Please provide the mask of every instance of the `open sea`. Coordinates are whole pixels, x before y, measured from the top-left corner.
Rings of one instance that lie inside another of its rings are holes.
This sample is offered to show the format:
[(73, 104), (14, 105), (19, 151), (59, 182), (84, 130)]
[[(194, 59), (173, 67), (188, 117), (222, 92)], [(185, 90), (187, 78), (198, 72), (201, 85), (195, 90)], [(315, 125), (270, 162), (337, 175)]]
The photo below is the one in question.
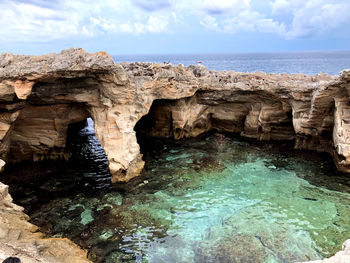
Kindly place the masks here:
[(169, 63), (176, 65), (181, 63), (187, 66), (191, 64), (196, 64), (197, 61), (201, 61), (209, 70), (233, 70), (239, 72), (251, 72), (260, 71), (268, 73), (302, 73), (310, 75), (314, 75), (320, 73), (327, 73), (333, 75), (337, 75), (340, 71), (350, 68), (350, 51), (325, 51), (323, 52), (296, 52), (274, 53), (242, 53), (220, 54), (181, 54), (141, 55), (117, 55), (113, 56), (116, 63), (123, 62), (142, 62)]

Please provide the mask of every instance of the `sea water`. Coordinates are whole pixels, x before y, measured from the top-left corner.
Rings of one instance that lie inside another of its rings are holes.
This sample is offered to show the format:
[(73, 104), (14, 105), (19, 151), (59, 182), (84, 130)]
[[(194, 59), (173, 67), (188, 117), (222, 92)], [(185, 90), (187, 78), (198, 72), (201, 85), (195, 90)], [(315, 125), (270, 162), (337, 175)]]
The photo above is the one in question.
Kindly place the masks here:
[(92, 120), (89, 125), (78, 131), (78, 135), (71, 139), (72, 152), (71, 161), (59, 163), (25, 164), (7, 169), (0, 179), (10, 185), (10, 191), (17, 203), (24, 206), (32, 221), (50, 236), (67, 237), (89, 251), (89, 258), (96, 262), (262, 262), (267, 263), (306, 261), (330, 256), (341, 249), (341, 244), (350, 237), (350, 178), (336, 173), (329, 155), (321, 155), (314, 152), (292, 151), (292, 145), (281, 143), (270, 144), (245, 141), (228, 134), (210, 133), (195, 139), (163, 142), (153, 151), (145, 153), (146, 166), (141, 176), (128, 184), (112, 186), (109, 182), (110, 178), (105, 155), (93, 132)]
[(350, 68), (350, 51), (324, 51), (322, 52), (304, 52), (260, 53), (242, 53), (220, 54), (174, 54), (152, 55), (117, 55), (113, 56), (115, 62), (143, 62), (170, 63), (176, 65), (180, 63), (187, 66), (191, 64), (198, 64), (195, 62), (201, 62), (201, 64), (212, 70), (233, 70), (239, 72), (249, 72), (260, 71), (268, 73), (301, 73), (311, 75), (322, 73), (327, 73), (333, 75), (338, 75), (340, 71)]

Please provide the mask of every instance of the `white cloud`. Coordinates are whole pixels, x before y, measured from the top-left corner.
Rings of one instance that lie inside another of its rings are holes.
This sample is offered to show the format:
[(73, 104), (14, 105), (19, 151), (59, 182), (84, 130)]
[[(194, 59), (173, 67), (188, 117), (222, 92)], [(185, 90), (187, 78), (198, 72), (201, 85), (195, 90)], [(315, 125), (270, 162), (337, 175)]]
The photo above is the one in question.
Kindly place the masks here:
[(271, 18), (267, 18), (262, 14), (253, 10), (249, 0), (225, 0), (221, 1), (205, 0), (204, 5), (206, 13), (200, 21), (200, 24), (207, 29), (226, 33), (249, 32), (276, 33), (283, 35), (285, 32), (285, 24), (275, 21)]
[(132, 0), (133, 3), (139, 7), (147, 11), (153, 11), (157, 10), (171, 7), (173, 4), (173, 0)]
[(242, 32), (274, 33), (290, 39), (329, 34), (333, 31), (350, 24), (350, 0), (261, 0), (270, 3), (271, 13), (267, 13), (266, 9), (260, 10), (249, 0), (111, 0), (53, 0), (49, 1), (43, 0), (0, 0), (0, 8), (2, 12), (0, 18), (0, 37), (3, 42), (49, 41), (59, 39), (86, 38), (106, 34), (155, 34), (173, 32), (179, 32), (183, 30), (206, 30), (232, 34)]
[(147, 31), (155, 33), (166, 32), (169, 24), (167, 17), (163, 16), (153, 16), (151, 15), (148, 20), (146, 25)]
[(249, 32), (273, 33), (277, 33), (281, 35), (285, 34), (285, 24), (277, 22), (270, 18), (266, 18), (262, 15), (257, 12), (247, 10), (247, 11), (242, 12), (235, 16), (227, 18), (220, 23), (213, 17), (207, 15), (205, 20), (200, 23), (210, 30), (215, 30), (220, 31), (226, 33)]
[(318, 0), (306, 1), (301, 7), (293, 9), (293, 20), (291, 28), (287, 33), (286, 36), (287, 39), (291, 39), (310, 36), (324, 34), (329, 32), (332, 30), (337, 28), (346, 23), (350, 23), (350, 12), (349, 3), (326, 3), (329, 1)]
[[(9, 1), (0, 0), (0, 9), (3, 13), (0, 17), (0, 34), (2, 41), (22, 42), (31, 41), (39, 42), (76, 37), (90, 37), (107, 33), (126, 33), (139, 34), (169, 32), (170, 21), (174, 21), (174, 15), (167, 16), (156, 12), (149, 13), (139, 9), (136, 9), (132, 2), (125, 0), (105, 0), (101, 1), (85, 0), (72, 0), (56, 1), (30, 0), (26, 1), (22, 0)], [(171, 0), (155, 0), (152, 2), (160, 7)]]
[(200, 24), (207, 29), (228, 33), (249, 32), (275, 33), (287, 39), (293, 39), (331, 34), (331, 31), (346, 25), (350, 25), (350, 4), (349, 0), (274, 0), (270, 3), (272, 15), (264, 14), (254, 9), (249, 0), (225, 0), (221, 1), (213, 0), (204, 0), (203, 5), (206, 13), (200, 21)]
[(168, 29), (169, 23), (168, 17), (161, 16), (157, 15), (150, 15), (147, 21), (145, 21), (145, 23), (134, 22), (136, 23), (126, 23), (118, 25), (118, 31), (125, 33), (141, 34), (150, 33), (157, 33), (166, 32), (170, 29)]
[(90, 17), (90, 21), (92, 26), (95, 27), (97, 27), (104, 31), (112, 31), (116, 30), (116, 26), (113, 22), (109, 20), (104, 18), (100, 18)]
[(250, 7), (250, 0), (204, 0), (203, 6), (205, 11), (206, 11), (211, 14), (221, 14), (229, 12), (233, 12), (238, 13), (243, 10), (249, 9)]
[(200, 24), (204, 27), (209, 30), (219, 31), (219, 25), (216, 19), (213, 17), (209, 15), (205, 15), (202, 19), (201, 21), (200, 19)]
[(282, 13), (286, 13), (290, 11), (292, 4), (292, 2), (288, 0), (275, 0), (275, 1), (270, 3), (270, 4), (272, 7), (272, 12), (275, 14)]
[(80, 34), (81, 28), (79, 25), (79, 17), (73, 14), (69, 16), (67, 12), (61, 12), (59, 13), (47, 7), (18, 2), (7, 2), (3, 3), (0, 3), (0, 10), (3, 10), (0, 19), (0, 34), (2, 39), (9, 40), (26, 41), (34, 38), (39, 41), (44, 38), (56, 39), (68, 36), (74, 34)]

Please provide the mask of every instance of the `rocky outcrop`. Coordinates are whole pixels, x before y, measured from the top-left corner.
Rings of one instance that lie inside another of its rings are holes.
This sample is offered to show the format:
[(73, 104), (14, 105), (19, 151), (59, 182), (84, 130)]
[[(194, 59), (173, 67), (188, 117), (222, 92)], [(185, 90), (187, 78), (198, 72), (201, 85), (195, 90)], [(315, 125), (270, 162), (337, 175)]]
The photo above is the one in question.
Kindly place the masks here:
[(39, 232), (36, 226), (28, 222), (29, 217), (23, 213), (23, 208), (12, 203), (12, 199), (8, 192), (8, 187), (0, 182), (0, 244), (0, 263), (8, 257), (17, 257), (21, 259), (21, 262), (28, 263), (48, 262), (63, 263), (86, 263), (90, 262), (86, 257), (87, 253), (79, 248), (73, 243), (67, 239), (59, 238), (44, 238), (43, 234)]
[(107, 155), (113, 182), (127, 181), (139, 174), (144, 164), (137, 138), (142, 145), (142, 139), (150, 136), (180, 138), (192, 137), (213, 129), (237, 133), (242, 136), (259, 140), (295, 140), (295, 148), (331, 152), (340, 171), (350, 172), (350, 114), (349, 92), (350, 88), (350, 71), (344, 71), (338, 76), (321, 75), (311, 76), (300, 74), (289, 75), (285, 74), (247, 73), (209, 71), (203, 66), (191, 66), (143, 63), (128, 63), (114, 64), (112, 58), (105, 53), (89, 54), (80, 49), (69, 49), (57, 54), (51, 54), (44, 56), (22, 56), (5, 53), (0, 58), (0, 157), (7, 162), (62, 158), (67, 158), (66, 146), (68, 125), (92, 117), (94, 121), (96, 134)]
[[(348, 240), (347, 240), (343, 243), (342, 250), (337, 253), (333, 256), (329, 258), (321, 260), (311, 261), (307, 262), (310, 263), (346, 263), (350, 262), (350, 239)], [(307, 263), (306, 261), (305, 263)]]

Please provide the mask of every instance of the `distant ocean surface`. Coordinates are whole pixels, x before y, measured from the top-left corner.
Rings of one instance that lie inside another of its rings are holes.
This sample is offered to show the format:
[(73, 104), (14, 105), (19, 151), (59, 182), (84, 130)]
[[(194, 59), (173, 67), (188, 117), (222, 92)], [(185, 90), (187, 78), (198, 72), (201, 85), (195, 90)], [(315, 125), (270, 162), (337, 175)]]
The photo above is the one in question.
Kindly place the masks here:
[(329, 51), (325, 52), (301, 52), (279, 53), (243, 53), (221, 54), (186, 54), (182, 55), (178, 54), (170, 55), (119, 55), (113, 56), (116, 63), (123, 62), (153, 62), (158, 63), (169, 62), (175, 65), (181, 63), (187, 66), (191, 64), (195, 64), (198, 60), (209, 69), (216, 70), (233, 70), (239, 72), (247, 72), (262, 71), (268, 73), (302, 73), (310, 75), (321, 73), (327, 73), (333, 75), (337, 75), (340, 71), (350, 68), (350, 51)]

